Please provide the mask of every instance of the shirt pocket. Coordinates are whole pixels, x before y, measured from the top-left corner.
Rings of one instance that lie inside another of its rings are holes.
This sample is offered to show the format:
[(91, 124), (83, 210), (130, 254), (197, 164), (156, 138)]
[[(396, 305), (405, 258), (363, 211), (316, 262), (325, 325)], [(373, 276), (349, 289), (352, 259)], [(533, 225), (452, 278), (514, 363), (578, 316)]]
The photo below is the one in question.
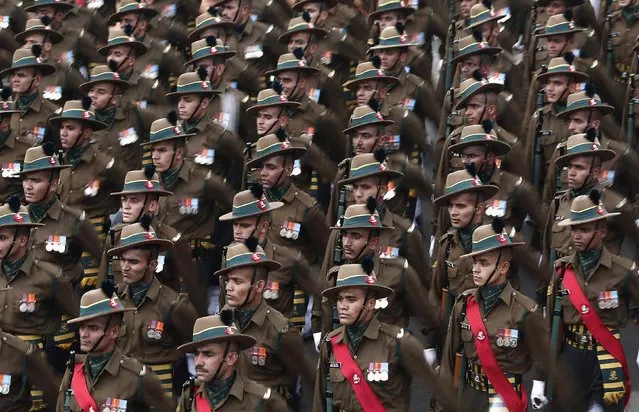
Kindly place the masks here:
[(10, 306), (14, 316), (15, 324), (19, 330), (26, 329), (39, 329), (45, 326), (48, 317), (46, 304), (45, 303), (46, 297), (34, 291), (13, 289), (11, 296), (11, 302)]
[[(329, 365), (329, 375), (331, 382), (336, 383), (344, 382), (346, 379), (339, 366), (337, 366), (338, 362), (332, 362), (332, 363), (337, 365)], [(333, 366), (335, 367), (330, 367)]]

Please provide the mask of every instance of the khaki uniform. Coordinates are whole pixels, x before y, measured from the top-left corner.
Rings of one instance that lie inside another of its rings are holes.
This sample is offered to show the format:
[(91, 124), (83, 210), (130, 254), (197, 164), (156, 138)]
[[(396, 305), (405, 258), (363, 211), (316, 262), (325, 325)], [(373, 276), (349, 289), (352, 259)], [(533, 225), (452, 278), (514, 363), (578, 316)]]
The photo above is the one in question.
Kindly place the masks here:
[[(3, 168), (10, 163), (19, 162), (22, 166), (26, 151), (32, 146), (36, 144), (35, 138), (26, 134), (20, 135), (12, 131), (4, 144), (0, 148), (0, 160)], [(19, 176), (7, 177), (0, 178), (0, 199), (5, 200), (12, 193), (22, 193), (22, 182)], [(15, 171), (22, 170), (19, 166)], [(14, 115), (19, 116), (19, 114)]]
[(57, 105), (62, 106), (66, 100), (75, 98), (83, 95), (79, 86), (86, 81), (77, 69), (73, 65), (73, 60), (65, 61), (66, 55), (62, 54), (57, 58), (51, 58), (42, 61), (54, 66), (56, 70), (53, 74), (42, 77), (39, 88), (44, 99), (49, 101)]
[(41, 92), (26, 112), (12, 114), (11, 119), (11, 126), (12, 133), (18, 139), (27, 142), (35, 141), (40, 143), (46, 135), (50, 141), (52, 136), (58, 136), (59, 131), (52, 129), (48, 121), (59, 107), (51, 102), (43, 99)]
[(120, 101), (125, 102), (125, 104), (136, 104), (141, 108), (151, 111), (156, 114), (155, 120), (168, 111), (169, 101), (166, 96), (167, 91), (159, 81), (149, 79), (142, 77), (142, 74), (134, 70), (128, 78), (121, 77), (126, 80), (131, 83), (130, 87), (126, 89), (120, 97)]
[(132, 102), (123, 102), (117, 105), (113, 121), (103, 130), (93, 131), (93, 137), (97, 142), (100, 149), (114, 158), (126, 170), (132, 170), (140, 167), (143, 149), (140, 145), (141, 141), (145, 140), (148, 129), (142, 124), (139, 112), (139, 108)]
[(408, 110), (415, 112), (422, 120), (428, 119), (436, 123), (438, 122), (441, 110), (440, 103), (436, 100), (431, 86), (422, 79), (413, 74), (407, 73), (402, 69), (396, 77), (399, 79), (399, 84), (391, 87), (384, 98), (381, 107), (381, 111), (387, 110), (388, 106), (401, 106)]
[(176, 411), (181, 412), (197, 411), (195, 400), (197, 395), (201, 394), (207, 401), (211, 410), (223, 412), (232, 411), (243, 412), (247, 411), (278, 412), (288, 410), (286, 402), (280, 395), (261, 385), (245, 378), (240, 374), (236, 373), (234, 381), (229, 393), (228, 397), (216, 405), (211, 405), (209, 399), (206, 385), (201, 385), (196, 381), (195, 386), (186, 385), (183, 391)]
[[(224, 128), (237, 135), (236, 139), (244, 142), (257, 140), (257, 135), (255, 131), (255, 120), (253, 116), (247, 114), (246, 110), (250, 107), (251, 103), (250, 96), (238, 89), (236, 81), (231, 83), (218, 86), (216, 89), (222, 91), (223, 93), (213, 98), (210, 103), (208, 114)], [(226, 103), (227, 100), (233, 104)], [(233, 119), (235, 124), (231, 123)]]
[[(314, 368), (306, 354), (299, 330), (289, 325), (287, 318), (279, 312), (267, 305), (266, 300), (262, 301), (246, 326), (242, 327), (235, 321), (241, 333), (252, 336), (258, 341), (251, 349), (240, 352), (240, 358), (236, 370), (239, 374), (274, 390), (282, 395), (288, 392), (288, 388), (295, 383), (294, 377), (300, 374), (308, 384), (314, 381)], [(227, 306), (224, 310), (233, 310)]]
[[(74, 50), (80, 38), (88, 43), (97, 44), (105, 44), (108, 36), (108, 25), (86, 7), (75, 7), (66, 13), (63, 21), (57, 31), (64, 36), (63, 41), (55, 45), (53, 50), (59, 52), (63, 53), (69, 50)], [(95, 56), (90, 57), (100, 56), (95, 52)], [(99, 61), (103, 61), (102, 57)]]
[(0, 405), (3, 411), (10, 412), (21, 412), (28, 411), (31, 406), (30, 389), (34, 383), (43, 391), (46, 404), (53, 405), (56, 400), (59, 381), (53, 374), (45, 361), (42, 353), (34, 346), (6, 332), (0, 331), (0, 374), (9, 377), (8, 393), (0, 395)]
[(0, 70), (3, 70), (11, 66), (12, 56), (14, 51), (22, 46), (15, 40), (14, 36), (24, 30), (27, 18), (28, 18), (26, 13), (22, 8), (17, 6), (18, 1), (14, 0), (0, 0), (0, 16), (9, 16), (10, 18), (8, 26), (0, 31), (0, 42), (3, 46), (0, 52)]
[(605, 22), (602, 39), (602, 50), (607, 59), (601, 64), (607, 64), (608, 54), (608, 43), (610, 43), (612, 50), (612, 64), (609, 75), (619, 82), (624, 83), (628, 80), (624, 77), (630, 73), (632, 62), (636, 57), (633, 48), (635, 45), (637, 36), (639, 35), (639, 25), (636, 21), (629, 25), (623, 17), (621, 10), (612, 12), (609, 20)]
[[(472, 259), (462, 259), (461, 256), (468, 253), (464, 248), (458, 230), (451, 228), (439, 239), (439, 245), (436, 264), (432, 278), (430, 290), (432, 299), (434, 299), (442, 305), (443, 289), (446, 288), (449, 294), (447, 299), (454, 299), (465, 291), (476, 287), (473, 281), (472, 274)], [(448, 304), (452, 305), (454, 301), (449, 301)]]
[[(160, 383), (153, 373), (138, 361), (123, 355), (120, 349), (116, 347), (104, 369), (97, 378), (95, 382), (93, 382), (88, 371), (88, 364), (85, 355), (76, 355), (76, 362), (84, 365), (84, 375), (90, 395), (96, 402), (99, 408), (105, 408), (107, 399), (126, 401), (126, 411), (139, 412), (146, 411), (151, 407), (155, 407), (159, 411), (167, 412), (172, 410), (172, 402), (163, 395)], [(65, 392), (70, 384), (70, 375), (67, 369), (62, 380), (56, 410), (58, 412), (64, 411)], [(72, 412), (82, 412), (74, 396), (69, 407)]]

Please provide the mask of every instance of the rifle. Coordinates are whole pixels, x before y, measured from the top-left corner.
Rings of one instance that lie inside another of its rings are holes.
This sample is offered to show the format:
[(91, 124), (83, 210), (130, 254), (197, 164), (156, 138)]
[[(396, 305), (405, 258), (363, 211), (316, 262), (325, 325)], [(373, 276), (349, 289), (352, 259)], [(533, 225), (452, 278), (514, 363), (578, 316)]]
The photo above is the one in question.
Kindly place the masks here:
[[(463, 391), (464, 385), (466, 377), (467, 367), (467, 359), (464, 352), (463, 341), (460, 340), (459, 347), (455, 355), (454, 376), (453, 374), (454, 385), (458, 390), (458, 403), (462, 405)], [(459, 318), (461, 323), (466, 316), (466, 309), (467, 301), (468, 300), (464, 299), (461, 313)]]
[[(561, 177), (563, 169), (561, 168), (556, 168), (555, 171), (555, 188), (554, 193), (556, 193), (562, 189), (562, 184)], [(566, 154), (566, 145), (564, 144), (560, 144), (557, 148), (559, 157), (560, 156), (562, 156)]]
[(454, 94), (455, 92), (454, 87), (451, 87), (447, 90), (449, 90), (450, 105), (450, 111), (447, 117), (446, 122), (445, 137), (447, 138), (449, 136), (452, 131), (452, 116), (454, 115), (455, 111), (454, 112), (455, 100)]
[[(339, 190), (339, 194), (337, 212), (338, 220), (337, 225), (341, 227), (343, 223), (346, 203), (346, 189), (345, 185), (341, 185)], [(333, 266), (337, 266), (341, 265), (342, 261), (342, 254), (341, 235), (334, 250), (333, 259)]]
[[(544, 101), (544, 92), (542, 88), (537, 92), (536, 99), (536, 108), (538, 116), (537, 116), (535, 137), (534, 144), (534, 178), (533, 182), (540, 192), (543, 190), (543, 181), (542, 172), (543, 168), (542, 161), (541, 133), (541, 129), (543, 125), (543, 117), (542, 109)], [(545, 66), (541, 67), (544, 72)]]
[(531, 57), (532, 57), (531, 65), (529, 68), (529, 73), (534, 73), (536, 64), (536, 56), (537, 50), (538, 40), (535, 35), (536, 34), (537, 26), (538, 3), (539, 0), (534, 0), (533, 3), (531, 14), (530, 38), (528, 43), (524, 46), (529, 46), (531, 40), (533, 46), (532, 53)]
[[(333, 399), (333, 392), (332, 383), (330, 377), (330, 373), (327, 373), (325, 377), (326, 393), (326, 412), (332, 412), (333, 404), (332, 405)], [(331, 358), (332, 346), (330, 340), (327, 343), (327, 354), (329, 362)]]
[[(568, 294), (568, 292), (563, 290), (558, 290), (566, 270), (566, 264), (562, 260), (561, 265), (561, 272), (556, 282), (554, 290), (553, 317), (551, 331), (551, 352), (556, 360), (559, 354), (559, 337), (561, 326), (561, 320), (563, 306), (563, 302), (562, 298)], [(553, 374), (550, 374), (546, 390), (548, 401), (550, 402), (552, 397), (554, 384), (554, 378)]]
[(629, 148), (633, 148), (634, 138), (634, 127), (635, 129), (634, 120), (635, 115), (634, 112), (635, 98), (634, 94), (635, 94), (634, 74), (632, 73), (628, 75), (629, 87), (629, 92), (628, 109), (626, 131), (627, 143)]
[[(111, 255), (108, 259), (107, 276), (107, 280), (113, 284), (115, 284), (115, 282), (113, 270), (112, 265), (113, 267), (113, 258)], [(109, 232), (110, 240), (112, 247), (115, 247), (115, 236), (114, 229), (110, 227)]]
[(448, 57), (444, 81), (444, 88), (448, 90), (451, 86), (453, 78), (452, 68), (453, 68), (452, 60), (454, 51), (453, 49), (453, 45), (455, 41), (456, 31), (455, 6), (455, 0), (448, 0), (449, 16), (451, 20), (450, 27), (449, 26), (450, 39), (447, 46), (447, 51), (446, 53)]
[(75, 363), (75, 351), (71, 350), (69, 353), (69, 359), (67, 363), (67, 367), (69, 372), (69, 383), (67, 388), (65, 392), (64, 401), (64, 412), (71, 412), (71, 399), (73, 396), (72, 382), (73, 378)]
[(606, 22), (608, 25), (608, 37), (606, 43), (606, 65), (609, 76), (612, 73), (613, 47), (612, 46), (612, 24), (611, 15), (606, 15)]

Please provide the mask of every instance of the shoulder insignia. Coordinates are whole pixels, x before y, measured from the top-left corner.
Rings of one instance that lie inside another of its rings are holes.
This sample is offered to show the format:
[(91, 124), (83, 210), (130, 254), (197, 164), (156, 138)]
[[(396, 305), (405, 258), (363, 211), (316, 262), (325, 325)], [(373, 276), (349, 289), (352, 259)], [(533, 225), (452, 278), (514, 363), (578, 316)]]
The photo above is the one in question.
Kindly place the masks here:
[(522, 184), (523, 182), (523, 177), (520, 176), (515, 183), (515, 188), (516, 188)]
[(403, 268), (406, 269), (407, 269), (409, 265), (408, 266), (408, 261), (405, 259), (403, 259)]
[(60, 114), (62, 112), (63, 108), (61, 107), (57, 109), (56, 109), (54, 113), (56, 114)]
[(271, 388), (267, 388), (262, 398), (265, 400), (269, 399), (271, 395)]
[(332, 71), (328, 73), (327, 77), (329, 78), (333, 78), (335, 74), (335, 70), (332, 70)]
[(505, 99), (504, 99), (506, 102), (510, 102), (512, 100), (513, 96), (513, 94), (508, 92), (503, 92), (507, 95), (505, 95)]
[(246, 103), (250, 101), (250, 96), (248, 95), (244, 97), (241, 102), (244, 103)]
[(401, 339), (404, 335), (405, 333), (404, 328), (401, 328), (399, 332), (397, 333), (396, 337), (397, 339)]

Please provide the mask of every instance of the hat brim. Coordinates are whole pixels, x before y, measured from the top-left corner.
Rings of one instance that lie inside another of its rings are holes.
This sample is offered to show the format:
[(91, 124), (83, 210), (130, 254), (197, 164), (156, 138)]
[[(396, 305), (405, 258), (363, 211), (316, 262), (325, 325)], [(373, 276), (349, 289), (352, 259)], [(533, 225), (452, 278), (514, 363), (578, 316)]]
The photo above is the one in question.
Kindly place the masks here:
[(537, 81), (542, 82), (546, 82), (548, 77), (555, 76), (559, 76), (561, 75), (571, 77), (573, 78), (575, 83), (581, 83), (587, 81), (589, 77), (588, 75), (584, 73), (579, 71), (572, 72), (566, 71), (568, 72), (555, 72), (551, 73), (547, 72), (542, 73), (536, 76)]
[(282, 34), (278, 37), (278, 42), (285, 44), (287, 44), (290, 37), (295, 34), (300, 33), (310, 33), (318, 39), (323, 39), (329, 34), (326, 30), (316, 27), (312, 27), (314, 28), (309, 28), (287, 31)]
[(225, 51), (223, 52), (217, 53), (213, 55), (209, 55), (202, 57), (192, 59), (184, 63), (183, 66), (186, 67), (197, 62), (207, 58), (216, 58), (220, 57), (226, 60), (230, 59), (236, 55), (236, 51)]
[(606, 213), (605, 215), (592, 218), (578, 221), (573, 221), (570, 219), (565, 219), (557, 223), (558, 227), (563, 227), (574, 226), (602, 220), (620, 215), (622, 213), (616, 212), (612, 212), (610, 213)]
[(466, 32), (467, 31), (472, 33), (473, 29), (474, 29), (484, 24), (489, 23), (500, 20), (506, 16), (504, 15), (503, 15), (495, 13), (495, 16), (488, 18), (477, 23), (471, 24), (473, 25), (469, 24), (466, 28)]
[(535, 35), (536, 38), (543, 38), (560, 35), (565, 35), (577, 33), (585, 31), (587, 29), (580, 27), (573, 27), (575, 28), (569, 30), (550, 33), (546, 33), (545, 31)]
[(297, 67), (293, 67), (284, 69), (275, 69), (268, 71), (264, 72), (266, 76), (275, 76), (280, 73), (288, 71), (295, 71), (306, 72), (310, 74), (315, 74), (319, 72), (319, 69), (313, 67), (305, 66), (295, 66)]
[(109, 16), (107, 23), (110, 26), (112, 26), (119, 22), (122, 16), (132, 13), (137, 13), (144, 14), (148, 20), (150, 20), (159, 14), (155, 9), (144, 7), (145, 8), (135, 9), (131, 10), (122, 12), (117, 12)]
[(604, 115), (614, 113), (615, 109), (613, 106), (604, 103), (600, 105), (594, 106), (588, 106), (575, 108), (567, 109), (556, 115), (556, 117), (561, 119), (563, 118), (567, 118), (569, 114), (580, 111), (589, 110), (596, 110), (600, 111)]
[(379, 171), (372, 173), (365, 174), (360, 176), (349, 178), (344, 179), (338, 182), (340, 184), (348, 184), (365, 178), (377, 176), (380, 177), (385, 177), (390, 180), (394, 180), (403, 177), (403, 173), (396, 171), (387, 169), (383, 171)]
[(150, 146), (159, 143), (167, 141), (185, 138), (187, 138), (195, 135), (194, 133), (190, 133), (188, 134), (184, 134), (177, 136), (173, 136), (154, 140), (152, 141), (142, 142), (141, 141), (140, 146), (146, 147), (144, 146)]
[(49, 119), (49, 123), (54, 127), (59, 128), (60, 121), (67, 120), (77, 121), (89, 126), (93, 131), (97, 131), (105, 129), (109, 126), (103, 123), (96, 120), (92, 120), (80, 118), (56, 116)]
[(434, 200), (435, 204), (442, 207), (446, 206), (449, 199), (460, 194), (469, 193), (480, 193), (484, 195), (484, 200), (489, 199), (496, 195), (499, 191), (499, 187), (494, 185), (485, 185), (481, 185), (473, 186), (472, 187), (455, 192), (442, 195)]
[(110, 316), (115, 314), (127, 312), (136, 310), (136, 308), (122, 308), (118, 309), (114, 309), (108, 313), (100, 313), (69, 319), (66, 324), (76, 324), (85, 321), (105, 316)]
[(481, 93), (492, 92), (498, 94), (504, 90), (504, 85), (497, 83), (493, 83), (489, 82), (479, 87), (477, 90), (466, 96), (455, 104), (455, 110), (458, 110), (463, 107), (468, 100), (473, 96)]
[(164, 252), (169, 250), (173, 247), (173, 243), (169, 240), (156, 238), (155, 239), (147, 240), (129, 245), (114, 248), (107, 250), (107, 255), (110, 256), (116, 255), (124, 251), (129, 249), (133, 249), (149, 247), (158, 247), (158, 252)]
[(62, 8), (66, 8), (68, 10), (66, 11), (73, 9), (75, 6), (72, 4), (65, 2), (60, 2), (58, 3), (52, 3), (35, 5), (31, 5), (24, 8), (25, 13), (26, 12), (30, 12), (35, 13), (37, 9), (37, 8), (41, 7), (50, 6)]
[(348, 285), (336, 286), (325, 289), (322, 293), (322, 297), (331, 298), (335, 296), (342, 290), (356, 288), (367, 288), (373, 291), (376, 295), (376, 299), (380, 299), (392, 296), (394, 292), (393, 289), (389, 288), (389, 287), (377, 284), (370, 284), (362, 285)]
[(399, 12), (400, 13), (405, 13), (405, 18), (415, 13), (416, 10), (412, 7), (399, 7), (397, 8), (387, 9), (382, 11), (376, 10), (372, 12), (368, 15), (369, 23), (373, 23), (378, 17), (385, 13), (389, 13), (390, 12), (395, 13)]
[(255, 216), (260, 216), (271, 212), (284, 206), (284, 202), (269, 202), (269, 209), (263, 211), (252, 213), (246, 215), (240, 216), (233, 216), (233, 212), (229, 212), (219, 217), (218, 221), (230, 221), (242, 219)]
[(511, 148), (508, 144), (502, 141), (498, 139), (492, 140), (471, 141), (465, 142), (460, 142), (450, 146), (448, 150), (449, 153), (458, 153), (462, 150), (467, 147), (474, 146), (491, 146), (491, 151), (495, 153), (497, 156), (501, 156), (505, 155), (510, 152)]
[(407, 41), (406, 43), (389, 45), (378, 45), (370, 47), (367, 51), (367, 54), (370, 54), (370, 52), (378, 50), (388, 49), (395, 48), (408, 48), (412, 46), (418, 47), (420, 43), (415, 43), (411, 41)]
[(226, 267), (219, 270), (214, 273), (215, 276), (223, 276), (227, 274), (233, 270), (246, 267), (264, 267), (268, 271), (274, 271), (279, 269), (283, 266), (280, 263), (273, 260), (267, 260), (262, 260), (258, 262), (254, 262), (241, 264), (236, 265), (232, 267)]
[(379, 76), (366, 78), (349, 80), (342, 84), (342, 87), (351, 90), (355, 90), (358, 84), (367, 81), (371, 81), (371, 80), (375, 82), (380, 81), (385, 81), (391, 83), (399, 84), (399, 78), (391, 76), (383, 75), (384, 76)]
[(31, 169), (27, 171), (22, 171), (13, 174), (14, 176), (23, 177), (31, 173), (35, 173), (43, 171), (52, 171), (65, 169), (73, 167), (70, 165), (57, 165), (55, 166), (45, 167), (33, 169)]
[(601, 162), (605, 162), (613, 159), (616, 157), (616, 153), (609, 149), (601, 149), (599, 150), (595, 150), (588, 152), (573, 153), (564, 155), (559, 157), (555, 160), (556, 167), (562, 167), (567, 166), (570, 160), (579, 157), (601, 156)]
[(331, 230), (342, 230), (361, 229), (382, 230), (392, 230), (396, 228), (393, 226), (384, 226), (376, 227), (364, 226), (354, 225), (346, 227), (342, 226), (332, 226), (328, 228)]
[(348, 134), (353, 131), (360, 128), (373, 125), (385, 127), (388, 126), (393, 125), (395, 122), (391, 120), (377, 120), (377, 121), (365, 123), (355, 126), (350, 127), (343, 130), (343, 134)]
[(94, 85), (102, 83), (106, 83), (113, 84), (120, 88), (121, 94), (130, 87), (131, 87), (131, 83), (127, 81), (123, 80), (104, 80), (94, 81), (90, 80), (81, 84), (79, 87), (82, 92), (88, 93)]
[(472, 257), (487, 253), (493, 251), (510, 247), (515, 247), (522, 246), (526, 244), (525, 242), (512, 242), (512, 243), (502, 246), (497, 246), (485, 249), (480, 251), (468, 253), (469, 254), (461, 255), (459, 259), (463, 259)]
[(246, 163), (246, 168), (251, 168), (259, 166), (264, 160), (276, 156), (283, 156), (292, 155), (293, 159), (298, 159), (302, 157), (306, 152), (305, 148), (290, 146), (289, 148), (280, 150), (279, 151), (258, 157), (255, 158)]
[(52, 74), (56, 72), (56, 70), (54, 66), (47, 63), (41, 63), (37, 64), (30, 64), (24, 65), (17, 67), (10, 67), (4, 70), (0, 71), (0, 77), (8, 75), (17, 70), (28, 68), (34, 68), (40, 71), (42, 76), (47, 76)]
[(243, 334), (236, 334), (232, 335), (226, 335), (218, 337), (206, 339), (201, 340), (197, 342), (191, 342), (178, 346), (178, 350), (182, 352), (193, 352), (196, 348), (206, 344), (212, 343), (216, 343), (237, 342), (239, 351), (243, 351), (248, 349), (252, 347), (257, 343), (256, 339), (251, 336)]
[(143, 191), (141, 190), (137, 191), (131, 190), (133, 191), (127, 191), (111, 192), (110, 195), (113, 196), (118, 196), (130, 194), (150, 194), (160, 196), (171, 196), (175, 193), (165, 190), (162, 189), (158, 190), (147, 190)]
[(493, 55), (497, 55), (503, 51), (501, 48), (497, 47), (490, 46), (482, 49), (478, 49), (468, 53), (462, 54), (455, 56), (451, 59), (451, 63), (455, 63), (472, 56), (482, 54)]
[(32, 29), (26, 30), (15, 35), (14, 37), (17, 42), (24, 44), (27, 37), (33, 34), (44, 33), (47, 38), (54, 44), (60, 43), (64, 39), (63, 35), (53, 30), (49, 30), (41, 28), (39, 29)]
[[(564, 0), (564, 2), (568, 8), (577, 6), (585, 4), (585, 0)], [(537, 6), (547, 6), (551, 0), (538, 0), (538, 2)]]
[(140, 56), (145, 54), (148, 50), (146, 46), (142, 43), (138, 41), (127, 41), (129, 42), (124, 42), (117, 44), (111, 45), (107, 45), (97, 50), (99, 54), (103, 56), (107, 56), (110, 49), (116, 47), (121, 46), (125, 46), (130, 47), (134, 49), (136, 53), (136, 57), (140, 57)]
[(224, 93), (220, 90), (216, 89), (213, 89), (209, 91), (200, 91), (178, 92), (178, 91), (167, 93), (165, 96), (170, 98), (185, 95), (191, 94), (202, 95), (210, 97), (214, 97), (212, 96), (217, 95)]
[(287, 100), (286, 102), (281, 102), (266, 104), (256, 104), (246, 109), (246, 113), (248, 114), (259, 111), (259, 110), (271, 107), (280, 107), (278, 106), (286, 107), (295, 108), (299, 106), (300, 104), (299, 102), (291, 101)]
[(187, 37), (190, 43), (194, 42), (201, 39), (200, 36), (201, 33), (209, 29), (229, 31), (235, 27), (235, 23), (223, 21), (223, 22), (214, 23), (194, 30), (190, 33), (189, 33)]

